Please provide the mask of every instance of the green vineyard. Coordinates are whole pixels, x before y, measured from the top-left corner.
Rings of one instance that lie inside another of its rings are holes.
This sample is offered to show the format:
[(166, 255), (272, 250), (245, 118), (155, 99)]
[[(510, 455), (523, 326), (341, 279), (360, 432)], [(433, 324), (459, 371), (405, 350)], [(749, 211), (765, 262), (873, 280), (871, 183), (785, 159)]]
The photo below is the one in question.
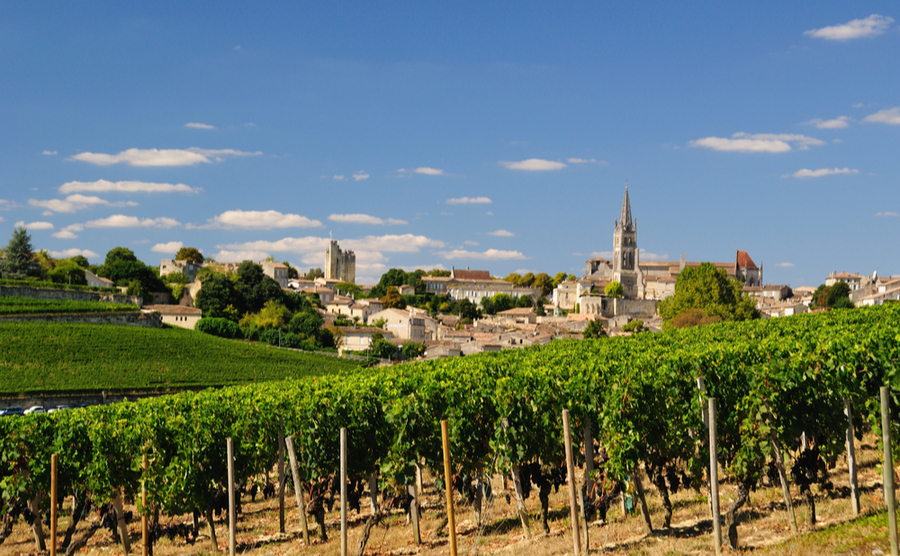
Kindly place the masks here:
[(141, 309), (135, 305), (125, 304), (115, 304), (96, 301), (50, 300), (45, 300), (22, 297), (0, 297), (0, 316), (8, 315), (71, 313), (91, 313), (137, 311)]
[[(322, 492), (332, 487), (338, 464), (339, 429), (347, 427), (351, 452), (348, 476), (355, 486), (377, 471), (384, 489), (402, 492), (415, 481), (417, 465), (442, 470), (440, 420), (448, 419), (456, 486), (463, 489), (481, 474), (508, 473), (516, 466), (529, 467), (543, 494), (543, 484), (558, 480), (565, 458), (560, 411), (568, 408), (577, 431), (589, 422), (595, 445), (584, 452), (593, 455), (600, 505), (608, 487), (643, 466), (666, 506), (673, 483), (703, 485), (709, 450), (702, 412), (706, 395), (718, 399), (718, 462), (742, 493), (754, 487), (771, 466), (775, 449), (796, 451), (803, 437), (809, 444), (806, 482), (818, 481), (820, 468), (844, 454), (847, 399), (856, 418), (858, 435), (864, 428), (880, 432), (878, 390), (889, 384), (895, 401), (900, 388), (897, 374), (900, 345), (900, 306), (885, 306), (760, 321), (720, 324), (656, 334), (582, 342), (559, 341), (543, 347), (278, 382), (240, 386), (22, 418), (0, 419), (2, 513), (24, 504), (48, 486), (50, 453), (58, 453), (61, 495), (92, 496), (97, 504), (111, 500), (119, 488), (134, 497), (145, 484), (150, 506), (170, 516), (198, 511), (206, 516), (226, 481), (225, 438), (234, 438), (237, 482), (271, 470), (277, 459), (279, 433), (294, 436), (302, 483), (314, 515)], [(124, 345), (121, 361), (142, 358), (137, 351)], [(146, 476), (140, 469), (144, 453), (150, 458)], [(729, 509), (731, 519), (742, 503), (739, 496)], [(247, 364), (263, 367), (266, 363), (248, 359)], [(706, 392), (697, 389), (701, 377)]]
[(311, 376), (355, 368), (358, 363), (333, 357), (275, 349), (259, 344), (233, 341), (178, 328), (158, 329), (135, 327), (53, 323), (0, 323), (0, 395), (40, 394), (57, 392), (74, 393), (140, 391), (160, 391), (219, 386)]

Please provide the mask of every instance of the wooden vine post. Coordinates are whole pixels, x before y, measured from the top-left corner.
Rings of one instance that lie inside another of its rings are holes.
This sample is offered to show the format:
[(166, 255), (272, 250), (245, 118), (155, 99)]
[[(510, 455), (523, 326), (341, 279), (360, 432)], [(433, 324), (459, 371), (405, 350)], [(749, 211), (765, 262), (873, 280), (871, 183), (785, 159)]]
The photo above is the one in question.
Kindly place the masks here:
[(442, 439), (444, 462), (445, 491), (448, 523), (450, 539), (450, 544), (451, 556), (457, 556), (456, 535), (452, 491), (452, 476), (450, 454), (449, 431), (448, 420), (441, 420)]
[(883, 474), (884, 496), (888, 515), (892, 556), (898, 556), (898, 535), (895, 496), (895, 491), (891, 439), (890, 402), (890, 396), (889, 387), (883, 385), (880, 390), (883, 443)]
[(570, 508), (570, 517), (572, 524), (573, 546), (573, 555), (578, 556), (581, 552), (581, 541), (579, 531), (579, 524), (576, 495), (576, 491), (574, 467), (574, 459), (572, 446), (569, 413), (568, 409), (563, 409), (562, 414), (566, 457), (568, 485)]
[(149, 534), (149, 519), (147, 507), (147, 500), (146, 481), (148, 478), (148, 455), (144, 452), (142, 463), (143, 480), (141, 487), (141, 521), (142, 543), (142, 556), (149, 556), (150, 551)]
[(348, 552), (348, 540), (347, 521), (348, 517), (347, 506), (347, 429), (343, 426), (340, 430), (340, 476), (341, 512), (340, 516), (341, 522), (341, 556), (347, 556)]
[(857, 465), (855, 451), (855, 434), (852, 413), (852, 409), (848, 399), (844, 397), (845, 411), (848, 422), (846, 433), (846, 444), (850, 490), (850, 497), (854, 517), (860, 516), (860, 503), (857, 472)]
[(304, 544), (309, 547), (309, 535), (303, 490), (301, 485), (293, 436), (288, 436), (285, 440), (285, 442), (289, 457), (294, 487), (294, 490), (299, 513)]
[(57, 510), (58, 488), (58, 457), (55, 453), (51, 455), (51, 468), (50, 521), (50, 556), (56, 556), (57, 550)]
[(284, 494), (286, 482), (285, 471), (285, 444), (283, 422), (279, 417), (280, 427), (278, 437), (278, 462), (277, 466), (279, 486), (278, 492), (279, 514), (279, 533), (285, 533), (285, 501)]
[(116, 497), (113, 502), (117, 521), (120, 540), (122, 543), (124, 552), (126, 555), (130, 553), (130, 539), (124, 514), (124, 499), (121, 488), (116, 492)]
[(235, 494), (234, 467), (233, 440), (230, 436), (226, 441), (227, 449), (227, 455), (228, 473), (227, 478), (228, 486), (228, 506), (229, 528), (229, 552), (230, 556), (235, 556), (236, 550), (236, 535)]
[(716, 426), (716, 398), (709, 398), (708, 403), (709, 407), (708, 411), (709, 427), (709, 451), (710, 455), (709, 468), (710, 496), (712, 512), (713, 538), (715, 554), (721, 554), (722, 536), (721, 529), (718, 489), (717, 433)]

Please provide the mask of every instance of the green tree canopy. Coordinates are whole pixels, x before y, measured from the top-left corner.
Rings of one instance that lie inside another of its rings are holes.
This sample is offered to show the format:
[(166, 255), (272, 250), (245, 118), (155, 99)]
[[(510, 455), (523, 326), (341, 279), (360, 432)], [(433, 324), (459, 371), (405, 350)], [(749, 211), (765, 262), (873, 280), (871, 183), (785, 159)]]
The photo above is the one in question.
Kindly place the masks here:
[(388, 286), (385, 295), (380, 298), (385, 309), (394, 308), (402, 309), (406, 307), (406, 304), (399, 292), (398, 288), (395, 286)]
[(235, 307), (241, 304), (235, 283), (224, 274), (213, 272), (203, 276), (201, 280), (202, 286), (194, 301), (195, 306), (203, 311), (203, 318), (229, 318), (233, 320)]
[(133, 251), (125, 247), (119, 246), (112, 249), (107, 253), (104, 263), (105, 267), (117, 262), (139, 262)]
[(78, 285), (87, 285), (85, 269), (79, 265), (72, 259), (65, 259), (58, 262), (54, 268), (48, 272), (48, 279), (55, 283)]
[(607, 284), (604, 290), (607, 297), (614, 298), (621, 298), (624, 294), (624, 289), (621, 283), (617, 281), (612, 281)]
[(198, 265), (204, 263), (204, 258), (201, 252), (197, 249), (193, 247), (181, 247), (175, 255), (175, 260), (190, 262)]
[(305, 280), (314, 280), (317, 278), (324, 278), (324, 271), (320, 268), (310, 268), (308, 272), (300, 277)]
[(5, 279), (25, 279), (29, 277), (37, 276), (40, 272), (40, 263), (35, 257), (31, 241), (31, 237), (27, 232), (26, 228), (20, 227), (15, 229), (12, 236), (4, 250), (4, 257), (2, 261), (2, 274)]
[(603, 338), (607, 336), (606, 332), (603, 328), (602, 322), (598, 319), (590, 320), (582, 333), (584, 339), (592, 339)]
[(689, 267), (684, 269), (677, 278), (674, 295), (659, 303), (658, 310), (664, 321), (664, 326), (670, 327), (676, 316), (691, 309), (701, 309), (706, 315), (718, 317), (724, 321), (745, 320), (759, 317), (759, 313), (755, 306), (755, 300), (743, 294), (741, 281), (728, 277), (725, 270), (717, 268), (711, 263), (703, 263), (697, 267)]

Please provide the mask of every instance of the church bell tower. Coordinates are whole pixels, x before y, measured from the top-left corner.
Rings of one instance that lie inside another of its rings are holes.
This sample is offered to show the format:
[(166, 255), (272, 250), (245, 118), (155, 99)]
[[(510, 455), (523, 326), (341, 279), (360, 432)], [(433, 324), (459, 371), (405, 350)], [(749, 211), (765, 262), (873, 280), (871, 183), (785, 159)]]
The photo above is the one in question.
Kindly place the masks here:
[(627, 182), (620, 217), (616, 222), (614, 230), (614, 248), (612, 280), (620, 282), (623, 288), (624, 298), (638, 298), (643, 297), (643, 290), (639, 267), (639, 254), (636, 242), (636, 222), (632, 217)]

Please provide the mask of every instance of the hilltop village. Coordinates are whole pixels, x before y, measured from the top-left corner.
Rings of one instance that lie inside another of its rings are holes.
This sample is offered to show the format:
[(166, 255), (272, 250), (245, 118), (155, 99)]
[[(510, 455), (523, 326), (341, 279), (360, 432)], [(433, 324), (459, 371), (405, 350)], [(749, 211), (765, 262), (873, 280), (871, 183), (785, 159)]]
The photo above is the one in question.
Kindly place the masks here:
[[(900, 298), (900, 278), (832, 272), (819, 287), (764, 283), (763, 265), (739, 248), (724, 262), (687, 261), (684, 254), (676, 261), (642, 260), (637, 226), (626, 185), (619, 217), (614, 221), (611, 258), (594, 257), (586, 261), (581, 277), (566, 273), (493, 276), (488, 269), (457, 268), (409, 272), (391, 268), (374, 287), (356, 285), (356, 255), (331, 238), (324, 254), (323, 269), (313, 268), (303, 275), (289, 264), (273, 260), (224, 262), (209, 259), (193, 248), (182, 248), (174, 259), (162, 259), (158, 269), (143, 265), (128, 248), (113, 248), (102, 265), (91, 265), (82, 257), (55, 262), (42, 251), (34, 255), (30, 281), (42, 274), (45, 280), (81, 284), (94, 288), (119, 288), (155, 318), (146, 320), (228, 336), (305, 349), (332, 349), (342, 354), (364, 354), (389, 359), (450, 357), (546, 344), (556, 339), (573, 339), (657, 331), (666, 326), (687, 326), (722, 320), (786, 317), (815, 310), (880, 304)], [(682, 301), (678, 286), (680, 280), (719, 280), (719, 289), (732, 290), (730, 303), (737, 307), (733, 313), (697, 308), (697, 301)], [(11, 271), (17, 237), (26, 231), (18, 229), (4, 255), (4, 279), (16, 275)]]

